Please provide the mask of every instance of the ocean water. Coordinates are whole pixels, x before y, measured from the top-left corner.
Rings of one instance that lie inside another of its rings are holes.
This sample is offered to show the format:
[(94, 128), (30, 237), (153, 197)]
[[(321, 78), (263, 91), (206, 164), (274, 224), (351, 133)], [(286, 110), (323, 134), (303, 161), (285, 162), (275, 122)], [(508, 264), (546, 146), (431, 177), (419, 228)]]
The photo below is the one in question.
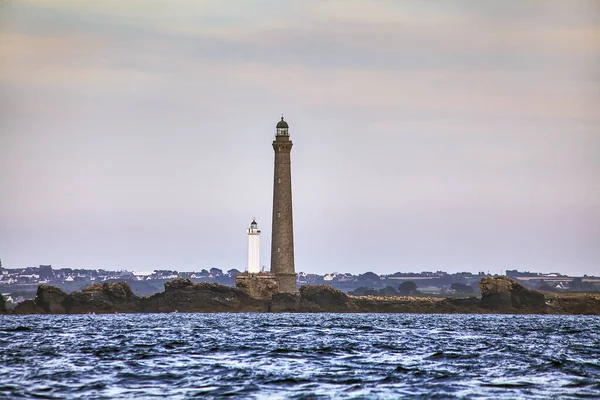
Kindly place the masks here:
[(0, 398), (220, 398), (511, 398), (600, 398), (600, 317), (584, 316), (351, 314), (175, 314), (155, 314), (0, 316)]

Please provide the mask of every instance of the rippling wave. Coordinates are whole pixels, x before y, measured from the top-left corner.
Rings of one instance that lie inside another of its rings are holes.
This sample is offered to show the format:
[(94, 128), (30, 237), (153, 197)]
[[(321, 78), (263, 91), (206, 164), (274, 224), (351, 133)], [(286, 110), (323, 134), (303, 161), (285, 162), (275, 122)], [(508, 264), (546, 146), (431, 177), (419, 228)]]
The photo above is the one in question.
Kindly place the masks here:
[(118, 314), (114, 315), (64, 315), (0, 316), (0, 398), (184, 398), (197, 397), (270, 398), (544, 398), (600, 398), (600, 317), (574, 316), (492, 315), (337, 314)]

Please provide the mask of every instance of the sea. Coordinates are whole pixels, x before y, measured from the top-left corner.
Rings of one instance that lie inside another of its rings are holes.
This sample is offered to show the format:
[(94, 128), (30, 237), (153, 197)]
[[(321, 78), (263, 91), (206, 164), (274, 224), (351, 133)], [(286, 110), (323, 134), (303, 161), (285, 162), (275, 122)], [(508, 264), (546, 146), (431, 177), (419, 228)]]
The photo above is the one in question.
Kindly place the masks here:
[(559, 399), (600, 398), (600, 316), (497, 315), (343, 314), (230, 314), (172, 313), (167, 314), (58, 315), (0, 316), (0, 398), (87, 399), (153, 398), (332, 399), (395, 399), (405, 398), (442, 399), (462, 398), (473, 399)]

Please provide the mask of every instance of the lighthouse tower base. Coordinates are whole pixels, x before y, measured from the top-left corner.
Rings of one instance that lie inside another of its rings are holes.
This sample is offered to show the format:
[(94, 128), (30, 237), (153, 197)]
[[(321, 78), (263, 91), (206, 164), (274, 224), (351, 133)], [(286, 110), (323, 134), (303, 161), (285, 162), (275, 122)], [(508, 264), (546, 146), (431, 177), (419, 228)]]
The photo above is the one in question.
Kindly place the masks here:
[(275, 275), (279, 285), (279, 291), (282, 292), (292, 293), (296, 293), (297, 289), (296, 288), (297, 275), (294, 273), (279, 273)]

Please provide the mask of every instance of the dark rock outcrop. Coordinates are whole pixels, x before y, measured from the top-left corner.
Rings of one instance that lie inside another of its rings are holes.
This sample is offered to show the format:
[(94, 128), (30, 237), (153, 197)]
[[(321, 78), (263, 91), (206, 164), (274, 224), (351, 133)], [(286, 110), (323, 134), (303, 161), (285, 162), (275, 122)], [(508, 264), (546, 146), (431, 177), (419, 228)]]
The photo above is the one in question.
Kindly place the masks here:
[(63, 305), (64, 300), (68, 297), (67, 293), (56, 287), (47, 285), (39, 285), (37, 291), (35, 302), (45, 313), (60, 314), (66, 313), (65, 307)]
[(569, 294), (564, 294), (560, 295), (554, 294), (549, 295), (547, 300), (548, 308), (552, 313), (569, 314), (600, 315), (600, 294), (586, 294), (573, 293)]
[(3, 295), (0, 292), (0, 314), (6, 313), (7, 309), (6, 307), (6, 303)]
[(270, 303), (270, 307), (269, 311), (274, 312), (355, 312), (360, 311), (351, 297), (342, 292), (327, 285), (316, 285), (312, 286), (302, 286), (298, 293), (278, 293), (273, 295)]
[(125, 282), (107, 282), (101, 285), (97, 283), (84, 288), (81, 292), (74, 292), (67, 296), (63, 302), (63, 304), (68, 314), (87, 313), (141, 312), (142, 308), (142, 299), (135, 295), (132, 291), (129, 285)]
[(301, 308), (308, 308), (312, 311), (335, 312), (354, 312), (359, 311), (358, 308), (352, 299), (346, 294), (327, 285), (316, 285), (312, 286), (302, 286), (300, 289), (300, 302)]
[(39, 285), (36, 300), (29, 300), (19, 304), (14, 311), (17, 314), (40, 314), (47, 313), (54, 314), (103, 313), (154, 312), (267, 312), (269, 307), (269, 302), (253, 298), (240, 290), (226, 286), (208, 283), (194, 283), (186, 279), (176, 279), (165, 284), (165, 291), (148, 297), (137, 297), (126, 282), (107, 282), (103, 284), (98, 283), (84, 288), (81, 292), (75, 292), (68, 294), (53, 286)]
[(178, 278), (172, 281), (165, 282), (164, 287), (165, 285), (165, 292), (174, 292), (178, 290), (191, 288), (194, 286), (194, 282), (193, 284), (190, 279), (186, 279)]
[(158, 293), (144, 299), (144, 312), (266, 312), (268, 311), (268, 302), (263, 300), (255, 299), (238, 289), (227, 286), (217, 284), (201, 282), (202, 283), (193, 283), (188, 279), (182, 279), (178, 279), (165, 283), (165, 291), (162, 293)]
[(480, 281), (479, 286), (482, 295), (481, 300), (481, 306), (486, 309), (497, 311), (505, 311), (522, 310), (543, 312), (546, 307), (544, 295), (540, 292), (526, 288), (511, 278), (503, 277), (495, 277), (491, 278), (484, 278)]
[(46, 285), (39, 285), (35, 300), (28, 300), (18, 304), (14, 311), (15, 314), (40, 314), (44, 313), (51, 314), (104, 313), (127, 312), (139, 312), (143, 310), (141, 298), (135, 296), (126, 282), (109, 282), (102, 284), (94, 284), (85, 288), (80, 292), (75, 292), (67, 294), (57, 287)]
[(272, 298), (270, 306), (269, 311), (274, 312), (297, 312), (301, 309), (300, 304), (300, 297), (298, 294), (286, 293), (277, 293), (272, 296)]
[(24, 315), (33, 314), (45, 314), (44, 310), (33, 300), (26, 300), (18, 304), (13, 311), (14, 314)]
[(239, 289), (212, 283), (193, 283), (187, 279), (178, 279), (165, 283), (165, 291), (146, 297), (137, 297), (126, 282), (96, 284), (86, 287), (82, 291), (68, 294), (53, 286), (39, 285), (36, 300), (28, 300), (18, 304), (14, 311), (15, 314), (28, 314), (146, 312), (326, 312), (405, 313), (530, 313), (587, 314), (600, 315), (600, 296), (577, 296), (557, 295), (549, 298), (547, 306), (543, 294), (526, 288), (510, 278), (484, 278), (481, 282), (482, 298), (440, 298), (405, 296), (390, 297), (368, 296), (350, 296), (327, 285), (304, 286), (296, 293), (275, 293), (270, 300), (256, 299)]
[(466, 309), (474, 309), (480, 307), (481, 303), (479, 298), (473, 296), (466, 298), (447, 298), (442, 301), (451, 306), (455, 307), (459, 309), (461, 308)]
[(408, 296), (385, 297), (379, 296), (352, 296), (353, 300), (361, 312), (372, 313), (483, 313), (487, 311), (480, 307), (479, 299), (474, 297), (466, 299), (441, 298)]

